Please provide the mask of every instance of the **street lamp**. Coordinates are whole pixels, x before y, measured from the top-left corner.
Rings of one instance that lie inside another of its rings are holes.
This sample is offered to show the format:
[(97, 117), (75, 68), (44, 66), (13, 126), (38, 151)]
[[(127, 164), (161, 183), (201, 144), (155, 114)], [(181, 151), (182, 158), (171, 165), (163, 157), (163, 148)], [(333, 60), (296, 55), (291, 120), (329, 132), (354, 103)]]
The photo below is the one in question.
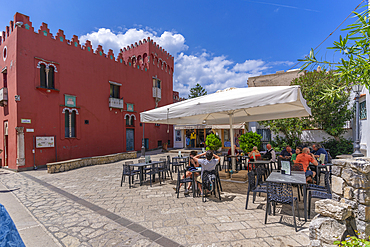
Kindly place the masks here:
[(141, 157), (144, 157), (145, 155), (145, 134), (144, 136), (145, 128), (145, 123), (142, 123), (143, 129), (143, 135), (142, 142), (141, 153)]
[(363, 86), (359, 84), (356, 84), (352, 87), (355, 94), (356, 110), (356, 116), (355, 114), (356, 120), (356, 129), (355, 134), (354, 149), (354, 153), (351, 155), (354, 157), (361, 157), (365, 156), (360, 152), (360, 134), (359, 117), (360, 111), (359, 107), (359, 103), (360, 93), (362, 92)]

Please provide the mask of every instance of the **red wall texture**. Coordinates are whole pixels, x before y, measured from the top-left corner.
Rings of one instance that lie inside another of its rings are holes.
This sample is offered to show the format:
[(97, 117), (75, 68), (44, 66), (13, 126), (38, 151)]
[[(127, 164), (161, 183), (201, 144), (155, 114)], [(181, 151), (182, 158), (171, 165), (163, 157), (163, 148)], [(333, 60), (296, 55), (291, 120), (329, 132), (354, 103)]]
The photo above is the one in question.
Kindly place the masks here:
[[(43, 23), (39, 30), (35, 32), (28, 16), (16, 13), (14, 17), (14, 22), (10, 22), (10, 33), (4, 35), (0, 47), (2, 53), (6, 45), (7, 57), (0, 60), (1, 69), (7, 67), (8, 105), (0, 110), (1, 122), (8, 121), (8, 167), (12, 169), (22, 169), (34, 166), (34, 156), (31, 150), (35, 149), (35, 164), (39, 166), (50, 162), (122, 152), (126, 152), (126, 129), (134, 129), (134, 150), (140, 150), (143, 133), (143, 128), (140, 124), (139, 112), (155, 108), (155, 100), (153, 96), (153, 76), (161, 80), (161, 99), (157, 106), (167, 105), (173, 102), (173, 78), (174, 58), (165, 51), (149, 38), (123, 49), (118, 56), (114, 55), (112, 50), (105, 52), (100, 45), (95, 51), (88, 40), (84, 46), (80, 44), (77, 36), (73, 36), (72, 40), (67, 40), (61, 29), (54, 37), (49, 31), (47, 24)], [(166, 142), (172, 139), (172, 126), (145, 124), (145, 138), (149, 138), (149, 149), (157, 148), (159, 141)], [(55, 90), (48, 90), (40, 87), (40, 70), (38, 66), (43, 63), (55, 67)], [(65, 109), (76, 109), (76, 138), (65, 138)], [(121, 84), (120, 89), (120, 98), (123, 98), (124, 110), (109, 107), (110, 89), (110, 81)], [(17, 166), (17, 136), (15, 127), (24, 127), (25, 153), (25, 166)], [(34, 140), (35, 136), (56, 136), (54, 148), (34, 148)], [(76, 96), (76, 107), (65, 107), (65, 94)], [(126, 127), (125, 114), (135, 115), (134, 127)], [(4, 150), (5, 137), (4, 128), (0, 128), (0, 135), (4, 137), (4, 141), (0, 144), (0, 148)], [(134, 104), (134, 112), (127, 111), (126, 103)], [(32, 123), (21, 123), (21, 119), (30, 119)], [(2, 165), (5, 165), (5, 152), (2, 152)], [(15, 95), (20, 95), (20, 101), (15, 101)], [(34, 129), (34, 132), (26, 132), (26, 129)], [(22, 22), (21, 27), (15, 24)], [(87, 125), (84, 120), (89, 120)]]

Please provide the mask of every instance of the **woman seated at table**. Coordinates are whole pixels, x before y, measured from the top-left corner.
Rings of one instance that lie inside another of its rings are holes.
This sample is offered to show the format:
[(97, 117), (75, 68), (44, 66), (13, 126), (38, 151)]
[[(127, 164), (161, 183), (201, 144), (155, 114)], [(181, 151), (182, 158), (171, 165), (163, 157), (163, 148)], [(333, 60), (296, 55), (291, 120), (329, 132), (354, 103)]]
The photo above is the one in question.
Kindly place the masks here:
[(313, 154), (311, 153), (310, 152), (309, 148), (305, 147), (307, 148), (303, 148), (302, 153), (298, 155), (297, 156), (295, 161), (293, 162), (296, 163), (301, 163), (305, 172), (306, 178), (306, 182), (308, 183), (312, 183), (313, 181), (313, 177), (314, 177), (316, 173), (313, 171), (311, 171), (309, 167), (310, 163), (311, 163), (316, 166), (318, 165), (318, 163), (315, 158)]
[(296, 152), (292, 154), (291, 161), (295, 161), (298, 154), (302, 153), (302, 148), (301, 147), (297, 147), (295, 151)]
[(254, 161), (255, 158), (257, 160), (261, 159), (261, 155), (256, 146), (254, 146), (252, 151), (250, 152), (248, 156), (249, 156), (249, 160), (252, 161)]
[[(193, 159), (197, 154), (197, 151), (193, 151), (195, 150), (191, 151), (189, 157), (190, 155), (189, 163), (187, 168), (191, 168), (200, 167), (200, 166), (197, 160)], [(186, 171), (186, 176), (187, 178), (191, 178), (192, 176), (192, 172), (190, 171)], [(188, 187), (185, 191), (184, 194), (187, 195), (189, 194), (189, 190), (191, 185), (191, 183), (189, 183)], [(200, 175), (197, 171), (195, 174), (194, 172), (194, 177), (196, 178)], [(182, 184), (182, 182), (179, 187), (179, 189), (181, 188)], [(182, 176), (182, 179), (184, 179), (184, 176)], [(173, 188), (176, 190), (176, 187)], [(199, 187), (200, 189), (200, 186)]]

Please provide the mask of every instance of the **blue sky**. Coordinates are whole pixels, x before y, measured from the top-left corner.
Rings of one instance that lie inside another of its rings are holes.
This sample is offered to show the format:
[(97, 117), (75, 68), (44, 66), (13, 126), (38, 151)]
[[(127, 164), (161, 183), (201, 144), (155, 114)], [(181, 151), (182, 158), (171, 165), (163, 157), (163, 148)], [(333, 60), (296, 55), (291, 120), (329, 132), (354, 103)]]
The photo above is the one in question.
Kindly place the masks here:
[[(273, 73), (279, 70), (289, 70), (301, 58), (308, 53), (311, 47), (315, 47), (329, 35), (351, 12), (362, 0), (324, 0), (296, 1), (263, 0), (195, 1), (191, 0), (181, 1), (115, 1), (111, 0), (101, 1), (61, 1), (21, 0), (2, 3), (2, 13), (0, 17), (0, 30), (4, 30), (17, 11), (29, 16), (35, 29), (43, 22), (47, 23), (52, 33), (56, 34), (59, 28), (64, 30), (67, 38), (71, 39), (73, 35), (78, 35), (83, 43), (88, 38), (95, 48), (100, 43), (106, 51), (112, 48), (117, 56), (119, 48), (150, 36), (175, 57), (174, 90), (179, 91), (181, 96), (187, 96), (190, 88), (199, 83), (210, 93), (229, 87), (247, 87), (247, 77)], [(339, 57), (326, 49), (344, 32), (337, 30), (320, 48), (319, 56), (332, 60)], [(355, 20), (351, 17), (340, 27), (343, 28)]]

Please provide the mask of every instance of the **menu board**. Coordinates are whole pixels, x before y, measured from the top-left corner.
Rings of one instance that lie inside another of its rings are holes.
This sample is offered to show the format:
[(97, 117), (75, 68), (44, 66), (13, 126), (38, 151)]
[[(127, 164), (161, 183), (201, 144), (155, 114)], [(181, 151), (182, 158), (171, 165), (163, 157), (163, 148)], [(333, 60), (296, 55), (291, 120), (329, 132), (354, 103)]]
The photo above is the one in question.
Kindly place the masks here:
[(290, 175), (291, 173), (290, 161), (281, 161), (281, 170), (284, 170), (285, 172), (285, 174)]
[(44, 137), (36, 137), (36, 148), (41, 148), (54, 147), (54, 137), (52, 136), (46, 136)]

